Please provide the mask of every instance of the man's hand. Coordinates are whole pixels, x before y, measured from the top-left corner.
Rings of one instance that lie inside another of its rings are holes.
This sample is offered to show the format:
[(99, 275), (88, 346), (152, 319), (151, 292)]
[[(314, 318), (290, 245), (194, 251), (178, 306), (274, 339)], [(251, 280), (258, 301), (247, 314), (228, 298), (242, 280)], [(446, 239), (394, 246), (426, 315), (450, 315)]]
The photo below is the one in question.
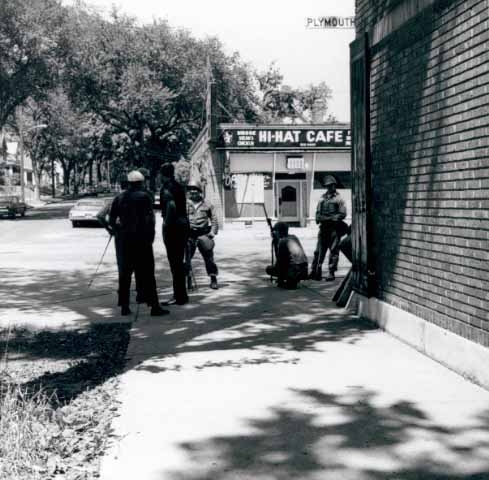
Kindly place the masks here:
[(210, 232), (207, 234), (208, 238), (213, 239), (215, 235), (213, 234), (215, 233)]

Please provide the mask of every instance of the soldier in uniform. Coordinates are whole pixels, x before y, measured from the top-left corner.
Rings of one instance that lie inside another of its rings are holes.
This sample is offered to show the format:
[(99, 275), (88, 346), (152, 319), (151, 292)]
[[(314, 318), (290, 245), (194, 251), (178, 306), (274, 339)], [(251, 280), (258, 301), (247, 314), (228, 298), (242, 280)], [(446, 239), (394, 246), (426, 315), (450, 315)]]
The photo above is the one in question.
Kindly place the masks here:
[(119, 299), (118, 303), (121, 307), (121, 315), (128, 315), (132, 312), (129, 307), (130, 301), (130, 287), (132, 274), (134, 271), (138, 279), (138, 302), (147, 303), (151, 308), (151, 316), (159, 316), (170, 313), (166, 310), (162, 309), (159, 303), (154, 273), (153, 243), (155, 234), (155, 220), (152, 203), (149, 196), (143, 189), (144, 176), (139, 171), (131, 171), (128, 176), (129, 188), (117, 196), (112, 203), (109, 216), (109, 223), (111, 230), (116, 236), (119, 273)]
[(273, 228), (273, 239), (276, 258), (276, 264), (266, 267), (267, 274), (278, 278), (278, 286), (282, 288), (291, 289), (295, 289), (300, 281), (307, 279), (308, 265), (307, 257), (299, 240), (295, 235), (288, 235), (288, 225), (283, 222), (277, 222)]
[(193, 181), (187, 186), (188, 196), (188, 202), (187, 206), (190, 226), (190, 232), (188, 248), (190, 249), (189, 256), (190, 261), (198, 248), (204, 260), (207, 274), (210, 278), (210, 288), (214, 289), (218, 289), (217, 279), (218, 269), (214, 259), (214, 249), (215, 243), (213, 239), (218, 232), (218, 222), (213, 205), (204, 199), (203, 195), (202, 188), (199, 182)]
[(309, 278), (316, 280), (322, 280), (322, 267), (328, 248), (330, 252), (328, 266), (329, 272), (325, 280), (334, 281), (339, 258), (339, 247), (340, 241), (345, 225), (343, 220), (346, 216), (346, 207), (344, 201), (336, 190), (337, 182), (333, 176), (329, 175), (324, 178), (324, 184), (327, 190), (323, 195), (317, 206), (316, 215), (316, 222), (319, 226), (318, 238), (310, 273)]
[(161, 169), (162, 185), (160, 196), (161, 210), (163, 219), (162, 234), (172, 275), (173, 283), (173, 297), (163, 304), (168, 305), (183, 305), (189, 302), (185, 280), (185, 273), (184, 256), (189, 234), (189, 225), (187, 213), (186, 186), (189, 179), (189, 169), (185, 165), (177, 164), (178, 172), (171, 162), (163, 165)]

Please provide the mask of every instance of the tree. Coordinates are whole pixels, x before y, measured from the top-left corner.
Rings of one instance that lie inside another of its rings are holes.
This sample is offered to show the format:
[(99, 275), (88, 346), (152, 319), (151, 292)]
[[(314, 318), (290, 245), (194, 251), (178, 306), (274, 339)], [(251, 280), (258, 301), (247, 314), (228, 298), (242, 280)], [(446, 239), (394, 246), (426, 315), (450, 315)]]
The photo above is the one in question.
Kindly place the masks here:
[(57, 74), (59, 65), (58, 61), (65, 49), (57, 36), (64, 22), (64, 11), (59, 1), (55, 0), (1, 0), (0, 6), (0, 129), (13, 116), (16, 108), (21, 105), (30, 97), (37, 98), (44, 95), (51, 85)]
[(328, 101), (331, 97), (332, 92), (325, 82), (322, 82), (317, 85), (310, 85), (305, 88), (297, 88), (295, 89), (283, 84), (283, 76), (277, 67), (272, 63), (266, 71), (256, 74), (258, 84), (260, 119), (266, 123), (282, 122), (321, 123), (333, 119), (331, 116), (327, 117)]
[(176, 160), (186, 152), (204, 124), (207, 66), (208, 58), (212, 64), (214, 80), (218, 83), (223, 116), (228, 119), (242, 118), (248, 120), (256, 120), (255, 99), (250, 99), (253, 94), (251, 69), (241, 61), (238, 55), (226, 56), (218, 39), (197, 40), (184, 30), (171, 28), (165, 21), (156, 21), (149, 25), (138, 26), (133, 19), (114, 12), (109, 22), (92, 12), (78, 11), (71, 18), (72, 25), (70, 29), (77, 41), (69, 67), (71, 83), (71, 94), (75, 102), (85, 111), (94, 112), (111, 130), (116, 137), (118, 156), (124, 155), (126, 163), (146, 167), (154, 174), (164, 159)]

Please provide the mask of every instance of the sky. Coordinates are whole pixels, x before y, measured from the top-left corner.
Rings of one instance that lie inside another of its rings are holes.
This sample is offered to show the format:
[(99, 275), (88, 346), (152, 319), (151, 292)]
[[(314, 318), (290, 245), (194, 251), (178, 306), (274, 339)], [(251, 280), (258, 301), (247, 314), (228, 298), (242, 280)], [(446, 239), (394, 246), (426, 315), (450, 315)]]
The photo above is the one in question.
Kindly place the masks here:
[[(150, 22), (155, 18), (166, 19), (171, 26), (187, 28), (195, 37), (217, 36), (229, 53), (238, 51), (243, 59), (251, 63), (259, 70), (264, 70), (274, 61), (284, 76), (284, 83), (293, 87), (302, 87), (324, 81), (332, 88), (333, 94), (328, 110), (340, 121), (350, 121), (349, 92), (349, 44), (354, 38), (354, 29), (339, 29), (307, 28), (308, 17), (317, 21), (321, 17), (335, 16), (354, 17), (354, 0), (252, 0), (227, 2), (216, 0), (86, 0), (89, 4), (108, 12), (114, 5), (123, 12), (136, 17), (143, 23)], [(65, 4), (73, 0), (65, 0)]]

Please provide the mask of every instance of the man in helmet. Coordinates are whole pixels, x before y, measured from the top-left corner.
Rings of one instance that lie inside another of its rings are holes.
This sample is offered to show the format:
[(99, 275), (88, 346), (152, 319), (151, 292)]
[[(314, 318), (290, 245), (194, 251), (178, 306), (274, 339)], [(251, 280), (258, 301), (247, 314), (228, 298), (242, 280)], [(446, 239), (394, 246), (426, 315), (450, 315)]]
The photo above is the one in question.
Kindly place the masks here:
[(330, 281), (334, 281), (339, 259), (339, 244), (343, 230), (345, 225), (343, 220), (346, 216), (346, 207), (344, 201), (336, 190), (337, 181), (332, 175), (327, 175), (324, 179), (324, 185), (327, 190), (323, 195), (317, 206), (316, 215), (316, 222), (319, 226), (318, 238), (310, 273), (309, 278), (316, 280), (322, 280), (322, 267), (328, 248), (330, 252), (328, 265), (329, 273), (325, 280)]
[(128, 189), (117, 196), (112, 203), (109, 216), (109, 223), (112, 230), (117, 236), (119, 277), (118, 303), (121, 308), (121, 315), (128, 315), (132, 312), (129, 307), (131, 278), (134, 271), (138, 279), (138, 302), (148, 304), (151, 308), (151, 316), (161, 316), (170, 312), (163, 310), (159, 304), (154, 272), (154, 266), (153, 243), (155, 235), (155, 220), (151, 198), (143, 189), (144, 177), (139, 171), (133, 171), (128, 174)]
[(184, 258), (189, 232), (189, 225), (187, 213), (186, 187), (189, 177), (189, 162), (179, 161), (176, 167), (171, 163), (165, 163), (161, 168), (162, 187), (160, 191), (160, 201), (163, 220), (162, 232), (173, 281), (173, 298), (163, 303), (167, 305), (185, 305), (189, 300), (186, 287)]
[(213, 205), (204, 199), (201, 183), (192, 180), (187, 186), (188, 198), (187, 205), (190, 227), (189, 245), (190, 251), (190, 260), (198, 247), (205, 263), (206, 271), (210, 278), (210, 288), (214, 289), (218, 288), (217, 280), (218, 270), (217, 266), (214, 260), (214, 249), (215, 243), (213, 239), (218, 232), (218, 222)]
[(278, 278), (277, 286), (281, 288), (295, 289), (300, 281), (307, 279), (308, 261), (303, 248), (298, 238), (294, 235), (288, 235), (288, 224), (281, 222), (277, 222), (273, 228), (274, 245), (276, 256), (276, 264), (266, 267), (267, 274)]

